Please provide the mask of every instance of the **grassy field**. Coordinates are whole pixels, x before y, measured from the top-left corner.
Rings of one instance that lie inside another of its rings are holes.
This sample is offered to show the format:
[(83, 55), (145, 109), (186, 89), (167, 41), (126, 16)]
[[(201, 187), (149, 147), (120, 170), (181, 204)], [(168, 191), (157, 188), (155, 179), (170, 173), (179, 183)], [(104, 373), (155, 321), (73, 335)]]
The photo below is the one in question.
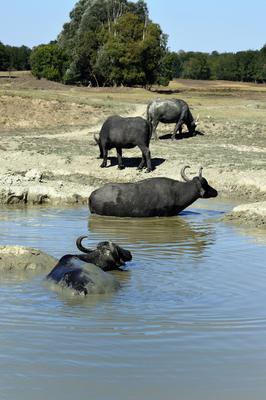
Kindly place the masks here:
[[(182, 80), (172, 81), (168, 87), (155, 87), (150, 91), (140, 88), (90, 88), (67, 86), (58, 83), (34, 79), (29, 72), (12, 72), (10, 79), (7, 72), (0, 74), (0, 106), (2, 111), (0, 117), (0, 130), (21, 127), (31, 128), (52, 126), (85, 126), (90, 123), (90, 118), (93, 112), (93, 121), (101, 120), (106, 116), (112, 114), (131, 113), (137, 104), (146, 104), (154, 98), (181, 98), (187, 101), (194, 113), (200, 114), (201, 120), (214, 120), (221, 123), (232, 122), (240, 124), (244, 122), (251, 123), (266, 123), (266, 85), (262, 85), (247, 83), (220, 81), (204, 81)], [(27, 114), (30, 107), (31, 115)]]

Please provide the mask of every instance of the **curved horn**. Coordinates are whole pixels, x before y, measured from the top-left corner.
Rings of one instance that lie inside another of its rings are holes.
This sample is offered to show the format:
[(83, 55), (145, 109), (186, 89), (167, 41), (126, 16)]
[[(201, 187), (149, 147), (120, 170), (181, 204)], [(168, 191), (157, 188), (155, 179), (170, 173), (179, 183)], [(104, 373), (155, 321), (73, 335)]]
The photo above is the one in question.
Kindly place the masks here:
[(88, 249), (83, 246), (81, 242), (82, 242), (83, 238), (84, 239), (89, 237), (86, 235), (82, 235), (84, 236), (79, 236), (76, 240), (76, 245), (79, 250), (85, 253), (90, 253), (93, 251), (89, 249)]
[(180, 173), (182, 178), (183, 178), (184, 181), (189, 182), (190, 180), (185, 174), (185, 170), (186, 168), (190, 168), (190, 166), (186, 165), (188, 166), (185, 166), (182, 168)]
[(108, 241), (108, 243), (110, 247), (111, 251), (115, 251), (116, 250), (114, 244), (110, 241)]
[(202, 165), (199, 169), (198, 177), (199, 176), (201, 179), (202, 177), (202, 171), (203, 169)]
[(198, 125), (199, 121), (199, 113), (194, 121), (195, 125)]
[(115, 246), (113, 242), (109, 241), (108, 241), (110, 248), (113, 254), (115, 254), (118, 259), (120, 258), (117, 247)]

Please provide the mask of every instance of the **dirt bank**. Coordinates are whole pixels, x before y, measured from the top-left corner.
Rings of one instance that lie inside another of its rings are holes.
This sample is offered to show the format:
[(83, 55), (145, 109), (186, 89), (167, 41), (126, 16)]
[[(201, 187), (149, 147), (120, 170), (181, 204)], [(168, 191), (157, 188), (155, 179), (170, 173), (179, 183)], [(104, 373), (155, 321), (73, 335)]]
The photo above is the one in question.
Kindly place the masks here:
[[(28, 78), (27, 86), (6, 80), (0, 83), (0, 130), (1, 134), (0, 153), (1, 166), (0, 187), (0, 203), (6, 205), (31, 204), (63, 204), (86, 203), (91, 191), (105, 182), (116, 181), (124, 182), (135, 181), (149, 177), (164, 176), (180, 179), (180, 169), (185, 165), (191, 165), (191, 177), (198, 172), (199, 166), (203, 166), (203, 174), (218, 191), (221, 197), (239, 199), (239, 204), (265, 200), (266, 188), (265, 170), (266, 164), (266, 141), (265, 137), (266, 125), (266, 98), (265, 91), (244, 88), (231, 91), (204, 90), (198, 91), (185, 90), (176, 97), (186, 99), (191, 106), (193, 114), (200, 114), (199, 134), (194, 137), (183, 136), (172, 142), (169, 136), (173, 125), (158, 125), (159, 141), (151, 141), (151, 152), (155, 169), (150, 175), (136, 169), (140, 159), (140, 149), (124, 150), (126, 169), (117, 170), (115, 152), (111, 150), (108, 168), (99, 169), (98, 149), (92, 136), (98, 132), (102, 123), (108, 115), (119, 113), (121, 115), (145, 115), (147, 101), (159, 95), (139, 89), (122, 88), (104, 91), (89, 89), (69, 88), (62, 85), (46, 88), (32, 88), (29, 83), (37, 85), (36, 81)], [(243, 215), (237, 210), (232, 214)], [(262, 210), (266, 207), (263, 201)], [(250, 211), (253, 216), (258, 215)]]
[(15, 274), (17, 277), (25, 278), (32, 274), (47, 272), (51, 270), (57, 261), (55, 258), (37, 249), (32, 248), (23, 246), (0, 246), (0, 270), (1, 274), (5, 273), (7, 274), (12, 273), (13, 278)]
[(244, 224), (250, 227), (262, 228), (266, 229), (266, 201), (262, 202), (258, 202), (245, 204), (241, 204), (238, 206), (234, 207), (232, 211), (226, 215), (223, 219), (223, 221), (228, 222), (232, 222), (238, 224)]

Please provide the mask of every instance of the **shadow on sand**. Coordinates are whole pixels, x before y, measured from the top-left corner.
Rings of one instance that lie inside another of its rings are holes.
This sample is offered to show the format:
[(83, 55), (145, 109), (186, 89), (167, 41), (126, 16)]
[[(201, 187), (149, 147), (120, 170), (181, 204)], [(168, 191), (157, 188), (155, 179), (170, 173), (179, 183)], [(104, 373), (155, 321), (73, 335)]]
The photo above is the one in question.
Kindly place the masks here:
[[(123, 164), (125, 167), (126, 168), (137, 168), (141, 161), (141, 158), (139, 157), (123, 157)], [(151, 159), (153, 169), (154, 169), (166, 161), (165, 160), (164, 158), (156, 158), (156, 157)], [(110, 165), (107, 166), (109, 167), (117, 166), (118, 165), (117, 158), (118, 157), (111, 157), (113, 156), (109, 157), (108, 158), (110, 162)]]
[[(179, 133), (175, 135), (175, 140), (179, 140), (186, 139), (197, 136), (197, 135), (201, 136), (205, 136), (203, 135), (205, 134), (199, 131), (195, 131), (195, 132), (192, 136), (188, 131), (186, 132), (182, 132), (180, 135)], [(171, 139), (172, 137), (172, 133), (168, 134), (166, 134), (159, 137), (159, 140), (164, 140)]]

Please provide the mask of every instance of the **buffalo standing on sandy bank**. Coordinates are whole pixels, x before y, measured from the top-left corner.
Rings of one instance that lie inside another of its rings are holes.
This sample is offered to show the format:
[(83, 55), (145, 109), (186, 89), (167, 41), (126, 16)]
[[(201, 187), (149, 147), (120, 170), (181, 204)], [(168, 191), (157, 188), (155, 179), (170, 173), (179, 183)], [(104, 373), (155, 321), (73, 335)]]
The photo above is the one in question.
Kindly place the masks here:
[(100, 242), (94, 250), (85, 248), (82, 244), (82, 240), (88, 236), (80, 236), (76, 241), (78, 249), (84, 253), (75, 255), (69, 254), (63, 256), (47, 276), (47, 279), (59, 284), (63, 287), (68, 287), (79, 293), (86, 295), (91, 294), (108, 293), (115, 290), (120, 286), (118, 281), (111, 275), (105, 272), (111, 270), (120, 269), (127, 261), (131, 261), (132, 257), (130, 252), (112, 242)]
[(143, 217), (166, 216), (174, 216), (190, 205), (199, 198), (209, 198), (217, 196), (217, 191), (209, 185), (206, 179), (202, 175), (202, 168), (200, 168), (198, 175), (191, 180), (185, 175), (185, 170), (188, 166), (181, 169), (181, 175), (185, 182), (182, 182), (167, 178), (162, 177), (146, 179), (135, 183), (109, 183), (92, 192), (89, 198), (89, 207), (91, 212), (96, 214), (121, 217)]
[(184, 123), (187, 127), (191, 136), (194, 136), (196, 133), (197, 120), (194, 120), (189, 108), (188, 104), (184, 101), (179, 99), (163, 100), (157, 99), (149, 103), (147, 107), (147, 119), (151, 126), (152, 130), (152, 136), (157, 140), (157, 136), (156, 129), (159, 123), (159, 122), (166, 123), (176, 123), (172, 137), (173, 140), (177, 132), (182, 133), (182, 126)]
[(129, 149), (138, 146), (142, 153), (142, 160), (137, 169), (143, 169), (146, 164), (148, 173), (152, 170), (150, 150), (149, 151), (149, 146), (151, 135), (150, 125), (146, 120), (140, 117), (123, 117), (114, 115), (107, 118), (102, 127), (98, 138), (94, 137), (100, 149), (100, 158), (104, 158), (100, 167), (103, 168), (107, 166), (108, 149), (116, 148), (118, 161), (118, 168), (123, 170), (124, 166), (122, 160), (122, 149), (125, 148)]

